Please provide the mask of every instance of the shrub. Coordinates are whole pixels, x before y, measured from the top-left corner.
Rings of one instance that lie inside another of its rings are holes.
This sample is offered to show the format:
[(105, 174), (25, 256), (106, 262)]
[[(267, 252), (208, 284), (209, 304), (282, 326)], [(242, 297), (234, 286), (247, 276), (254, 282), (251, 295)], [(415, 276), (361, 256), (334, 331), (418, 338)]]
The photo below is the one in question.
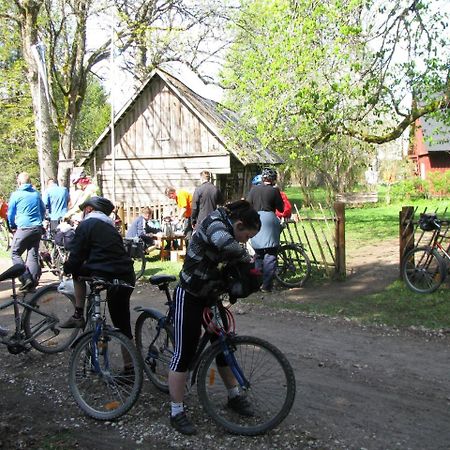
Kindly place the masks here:
[(414, 178), (409, 178), (394, 184), (392, 186), (390, 194), (391, 200), (397, 201), (406, 200), (413, 200), (427, 198), (429, 190), (428, 189), (428, 183), (421, 179), (417, 177), (412, 177)]
[(429, 188), (431, 194), (440, 198), (445, 198), (450, 196), (450, 169), (445, 172), (430, 172), (427, 176), (427, 181)]

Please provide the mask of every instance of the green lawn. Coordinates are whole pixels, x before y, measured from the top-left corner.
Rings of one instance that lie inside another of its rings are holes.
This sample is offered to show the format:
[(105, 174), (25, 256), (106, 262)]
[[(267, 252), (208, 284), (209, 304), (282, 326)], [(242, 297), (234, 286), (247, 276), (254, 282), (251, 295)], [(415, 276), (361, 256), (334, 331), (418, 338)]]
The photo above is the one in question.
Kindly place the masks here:
[[(276, 307), (321, 315), (346, 318), (365, 324), (383, 324), (401, 328), (413, 326), (434, 329), (450, 329), (450, 296), (449, 285), (443, 285), (439, 290), (432, 294), (421, 295), (412, 292), (407, 289), (402, 281), (398, 280), (379, 293), (363, 296), (350, 297), (346, 299), (334, 299), (330, 301), (310, 301), (302, 302), (283, 300), (281, 296), (276, 302)], [(252, 298), (239, 301), (251, 302), (261, 302)]]

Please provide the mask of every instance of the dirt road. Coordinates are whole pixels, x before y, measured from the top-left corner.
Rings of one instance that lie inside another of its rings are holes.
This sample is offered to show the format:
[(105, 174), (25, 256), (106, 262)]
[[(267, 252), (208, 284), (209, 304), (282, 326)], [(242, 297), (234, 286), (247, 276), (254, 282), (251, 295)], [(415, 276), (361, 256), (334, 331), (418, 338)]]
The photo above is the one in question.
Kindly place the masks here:
[[(0, 448), (103, 449), (203, 448), (208, 449), (289, 449), (306, 448), (342, 449), (448, 449), (450, 440), (450, 338), (449, 334), (391, 330), (381, 327), (362, 327), (350, 322), (281, 311), (271, 307), (275, 300), (268, 295), (255, 305), (241, 305), (236, 308), (238, 332), (268, 339), (284, 351), (294, 367), (297, 380), (297, 394), (294, 408), (285, 422), (277, 429), (265, 436), (246, 438), (227, 434), (215, 426), (201, 411), (194, 391), (189, 396), (187, 402), (200, 434), (188, 439), (172, 431), (168, 421), (168, 397), (156, 391), (147, 381), (138, 404), (119, 422), (100, 423), (84, 417), (70, 397), (66, 381), (68, 353), (48, 357), (35, 351), (14, 356), (1, 347), (0, 396)], [(353, 265), (353, 273), (347, 282), (335, 282), (318, 289), (291, 290), (281, 294), (294, 301), (305, 301), (312, 296), (330, 301), (337, 296), (376, 291), (396, 277), (395, 252), (382, 251), (361, 249), (361, 263)], [(148, 286), (140, 286), (133, 297), (133, 304), (162, 306), (159, 292)], [(0, 325), (10, 324), (10, 317), (0, 314)], [(6, 298), (5, 285), (1, 283), (0, 300)], [(374, 255), (369, 266), (368, 254)]]

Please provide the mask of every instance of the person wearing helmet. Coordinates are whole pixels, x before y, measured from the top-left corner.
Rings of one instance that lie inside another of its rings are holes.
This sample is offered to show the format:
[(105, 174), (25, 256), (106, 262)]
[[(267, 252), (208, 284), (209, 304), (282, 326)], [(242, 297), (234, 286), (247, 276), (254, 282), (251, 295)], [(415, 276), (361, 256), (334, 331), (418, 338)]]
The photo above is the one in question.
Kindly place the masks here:
[(263, 283), (261, 289), (264, 292), (271, 292), (273, 287), (273, 279), (275, 274), (277, 257), (277, 251), (279, 244), (281, 229), (280, 222), (275, 213), (277, 210), (283, 212), (284, 208), (284, 204), (279, 188), (274, 186), (277, 179), (277, 171), (271, 168), (263, 168), (261, 175), (262, 182), (259, 184), (254, 184), (247, 195), (247, 199), (250, 203), (259, 213), (262, 225), (258, 234), (251, 239), (251, 244), (255, 252), (255, 267), (262, 270), (263, 274)]
[[(109, 217), (114, 209), (112, 202), (104, 197), (95, 196), (88, 199), (80, 205), (83, 215), (83, 219), (78, 226), (75, 231), (68, 260), (64, 264), (64, 273), (72, 275), (74, 280), (75, 300), (75, 312), (67, 321), (62, 324), (60, 328), (82, 328), (85, 322), (83, 314), (86, 295), (86, 282), (77, 280), (81, 276), (98, 276), (110, 281), (114, 279), (120, 279), (131, 285), (135, 284), (135, 277), (132, 261), (125, 250), (122, 237), (115, 227), (113, 219)], [(111, 318), (114, 326), (121, 330), (127, 337), (132, 338), (129, 305), (132, 289), (121, 287), (114, 288), (107, 291), (107, 300)]]
[(252, 180), (252, 185), (260, 185), (262, 182), (262, 175), (260, 174), (256, 175)]
[(75, 214), (79, 213), (80, 205), (88, 199), (93, 196), (98, 196), (98, 186), (92, 182), (91, 178), (83, 171), (82, 171), (75, 175), (71, 176), (71, 184), (75, 187), (76, 191), (70, 196), (71, 200), (71, 204), (70, 208), (64, 216), (65, 219), (71, 219)]

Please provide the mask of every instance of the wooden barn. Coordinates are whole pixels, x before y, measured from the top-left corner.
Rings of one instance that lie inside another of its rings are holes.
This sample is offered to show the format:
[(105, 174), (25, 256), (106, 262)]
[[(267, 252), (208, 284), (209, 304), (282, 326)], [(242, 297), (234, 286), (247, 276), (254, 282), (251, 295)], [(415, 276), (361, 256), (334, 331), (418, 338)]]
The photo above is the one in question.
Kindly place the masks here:
[(228, 201), (243, 197), (250, 187), (252, 177), (259, 172), (262, 166), (282, 163), (280, 157), (255, 141), (245, 144), (231, 144), (229, 131), (237, 126), (236, 115), (216, 102), (200, 96), (171, 74), (157, 69), (151, 75), (139, 91), (122, 109), (115, 117), (114, 130), (114, 152), (111, 151), (111, 126), (104, 131), (81, 163), (91, 174), (95, 175), (103, 195), (129, 206), (139, 206), (163, 201), (165, 188), (170, 186), (192, 192), (199, 183), (199, 175), (202, 170), (209, 170), (213, 175), (215, 184), (219, 186)]
[(422, 117), (415, 122), (414, 126), (412, 144), (410, 147), (408, 155), (416, 164), (416, 172), (422, 179), (426, 179), (428, 173), (435, 171), (444, 172), (450, 169), (450, 127), (446, 126), (432, 118), (426, 117)]

